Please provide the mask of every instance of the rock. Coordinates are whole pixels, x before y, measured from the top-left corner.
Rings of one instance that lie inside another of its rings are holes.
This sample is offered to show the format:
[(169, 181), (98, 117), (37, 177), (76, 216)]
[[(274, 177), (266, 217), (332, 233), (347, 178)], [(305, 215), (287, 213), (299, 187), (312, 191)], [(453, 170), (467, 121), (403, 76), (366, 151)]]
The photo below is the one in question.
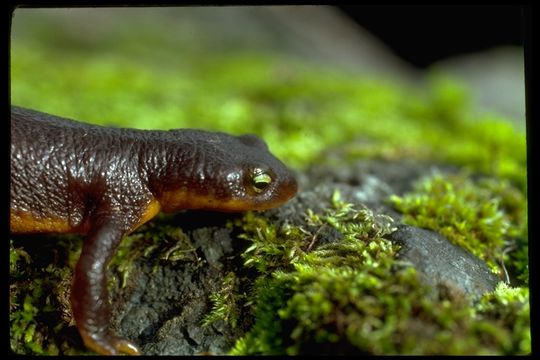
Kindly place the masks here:
[(439, 285), (450, 286), (461, 291), (475, 299), (481, 297), (484, 293), (493, 291), (500, 280), (496, 275), (491, 272), (486, 263), (479, 259), (460, 247), (452, 244), (443, 236), (436, 232), (407, 225), (399, 225), (397, 230), (390, 235), (390, 240), (400, 245), (399, 256), (413, 264), (424, 282), (436, 288)]
[[(239, 328), (235, 329), (225, 323), (205, 327), (201, 324), (203, 317), (211, 311), (210, 296), (221, 288), (224, 277), (227, 273), (224, 264), (233, 251), (230, 230), (226, 229), (223, 223), (223, 228), (200, 226), (186, 232), (195, 248), (199, 260), (167, 262), (154, 267), (155, 259), (142, 257), (134, 262), (128, 286), (117, 293), (113, 306), (114, 317), (113, 326), (117, 327), (118, 333), (131, 339), (136, 339), (145, 355), (190, 355), (207, 352), (222, 354), (227, 352), (241, 334)], [(208, 213), (197, 212), (198, 216), (209, 217)], [(187, 228), (194, 226), (193, 222)]]
[[(385, 202), (391, 194), (401, 195), (412, 189), (412, 184), (420, 178), (435, 173), (453, 173), (454, 167), (408, 161), (397, 162), (372, 160), (360, 160), (346, 167), (341, 167), (330, 165), (317, 165), (308, 170), (305, 177), (301, 177), (301, 185), (305, 190), (300, 192), (294, 199), (278, 209), (271, 210), (272, 220), (279, 223), (283, 219), (295, 225), (303, 225), (305, 221), (301, 215), (309, 208), (316, 212), (321, 211), (329, 205), (333, 191), (338, 190), (343, 200), (360, 206), (364, 205), (376, 212), (391, 216), (399, 225), (403, 217)], [(401, 245), (400, 256), (411, 263), (421, 275), (422, 281), (436, 288), (440, 285), (450, 286), (476, 299), (486, 292), (492, 291), (500, 280), (490, 270), (484, 262), (460, 247), (452, 244), (444, 236), (432, 231), (401, 224), (396, 232), (392, 234), (390, 240)], [(329, 234), (335, 240), (340, 234)]]
[(335, 164), (316, 165), (307, 170), (305, 174), (298, 174), (300, 190), (296, 197), (278, 209), (272, 209), (267, 212), (273, 221), (280, 223), (281, 218), (293, 224), (302, 225), (304, 221), (302, 214), (308, 209), (318, 213), (328, 206), (333, 192), (338, 189), (343, 200), (351, 203), (365, 205), (377, 213), (383, 213), (390, 216), (397, 221), (401, 221), (401, 215), (385, 202), (391, 194), (400, 195), (412, 189), (413, 183), (419, 178), (437, 173), (452, 173), (457, 169), (452, 166), (404, 160), (396, 161), (374, 160), (359, 160), (346, 166)]

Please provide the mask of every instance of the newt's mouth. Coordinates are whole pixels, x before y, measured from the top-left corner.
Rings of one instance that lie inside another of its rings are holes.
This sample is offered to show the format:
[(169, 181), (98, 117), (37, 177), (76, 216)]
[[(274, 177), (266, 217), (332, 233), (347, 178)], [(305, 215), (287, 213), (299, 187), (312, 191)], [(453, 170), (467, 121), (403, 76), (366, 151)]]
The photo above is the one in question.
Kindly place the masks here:
[(162, 193), (159, 201), (161, 208), (164, 212), (175, 212), (179, 210), (190, 209), (197, 209), (224, 212), (238, 212), (256, 210), (265, 210), (277, 207), (281, 205), (293, 197), (296, 193), (298, 189), (297, 180), (291, 175), (282, 179), (264, 194), (260, 194), (251, 196), (233, 197), (227, 198), (221, 197), (217, 197), (213, 194), (202, 194), (186, 190), (169, 191)]

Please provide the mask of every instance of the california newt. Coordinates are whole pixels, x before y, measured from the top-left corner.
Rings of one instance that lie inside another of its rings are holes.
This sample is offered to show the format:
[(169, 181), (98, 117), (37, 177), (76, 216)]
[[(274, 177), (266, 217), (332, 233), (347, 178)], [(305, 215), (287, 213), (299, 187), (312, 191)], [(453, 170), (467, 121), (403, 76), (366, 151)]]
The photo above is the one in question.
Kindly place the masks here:
[(264, 141), (253, 135), (234, 136), (223, 133), (189, 129), (162, 130), (144, 130), (106, 127), (82, 123), (19, 107), (11, 106), (11, 130), (10, 227), (12, 233), (79, 233), (87, 235), (75, 269), (71, 292), (71, 305), (77, 327), (86, 346), (100, 354), (141, 353), (133, 343), (114, 334), (109, 328), (110, 310), (108, 304), (106, 268), (124, 235), (130, 233), (161, 211), (173, 212), (185, 209), (204, 209), (218, 211), (240, 211), (269, 209), (278, 206), (294, 196), (298, 188), (293, 173), (279, 160), (272, 155)]

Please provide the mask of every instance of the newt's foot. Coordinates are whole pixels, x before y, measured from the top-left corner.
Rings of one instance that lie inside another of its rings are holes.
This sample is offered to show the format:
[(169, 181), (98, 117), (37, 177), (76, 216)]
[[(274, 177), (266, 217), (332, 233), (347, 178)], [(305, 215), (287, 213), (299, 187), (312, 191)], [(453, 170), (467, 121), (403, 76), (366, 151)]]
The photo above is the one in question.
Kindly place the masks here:
[(102, 334), (96, 335), (84, 334), (81, 332), (82, 337), (85, 345), (90, 349), (101, 355), (117, 355), (121, 353), (131, 355), (139, 355), (141, 354), (138, 348), (134, 344), (127, 340), (110, 334)]

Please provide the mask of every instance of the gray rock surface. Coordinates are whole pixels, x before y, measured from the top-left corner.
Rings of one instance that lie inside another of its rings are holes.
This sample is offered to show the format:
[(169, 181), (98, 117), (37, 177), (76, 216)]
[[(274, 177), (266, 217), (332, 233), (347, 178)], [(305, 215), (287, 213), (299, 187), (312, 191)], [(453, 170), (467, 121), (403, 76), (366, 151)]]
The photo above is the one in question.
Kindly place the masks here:
[[(221, 321), (210, 326), (202, 326), (202, 320), (211, 310), (210, 295), (218, 291), (227, 272), (225, 271), (227, 258), (233, 255), (232, 239), (229, 230), (225, 229), (223, 222), (222, 227), (197, 227), (186, 232), (195, 248), (196, 259), (192, 260), (161, 264), (157, 267), (153, 265), (153, 259), (142, 257), (135, 262), (128, 286), (117, 293), (114, 303), (115, 313), (113, 324), (117, 328), (119, 333), (131, 339), (137, 339), (145, 355), (190, 355), (207, 352), (218, 354), (224, 353), (232, 347), (236, 338), (242, 334), (241, 326), (235, 329)], [(208, 217), (212, 214), (200, 213), (199, 216)]]
[(493, 291), (500, 279), (491, 272), (486, 263), (479, 259), (460, 247), (452, 244), (443, 236), (436, 232), (407, 225), (399, 225), (397, 230), (390, 235), (390, 240), (400, 245), (399, 257), (412, 263), (420, 274), (423, 281), (435, 288), (439, 285), (449, 286), (477, 299), (487, 292)]

